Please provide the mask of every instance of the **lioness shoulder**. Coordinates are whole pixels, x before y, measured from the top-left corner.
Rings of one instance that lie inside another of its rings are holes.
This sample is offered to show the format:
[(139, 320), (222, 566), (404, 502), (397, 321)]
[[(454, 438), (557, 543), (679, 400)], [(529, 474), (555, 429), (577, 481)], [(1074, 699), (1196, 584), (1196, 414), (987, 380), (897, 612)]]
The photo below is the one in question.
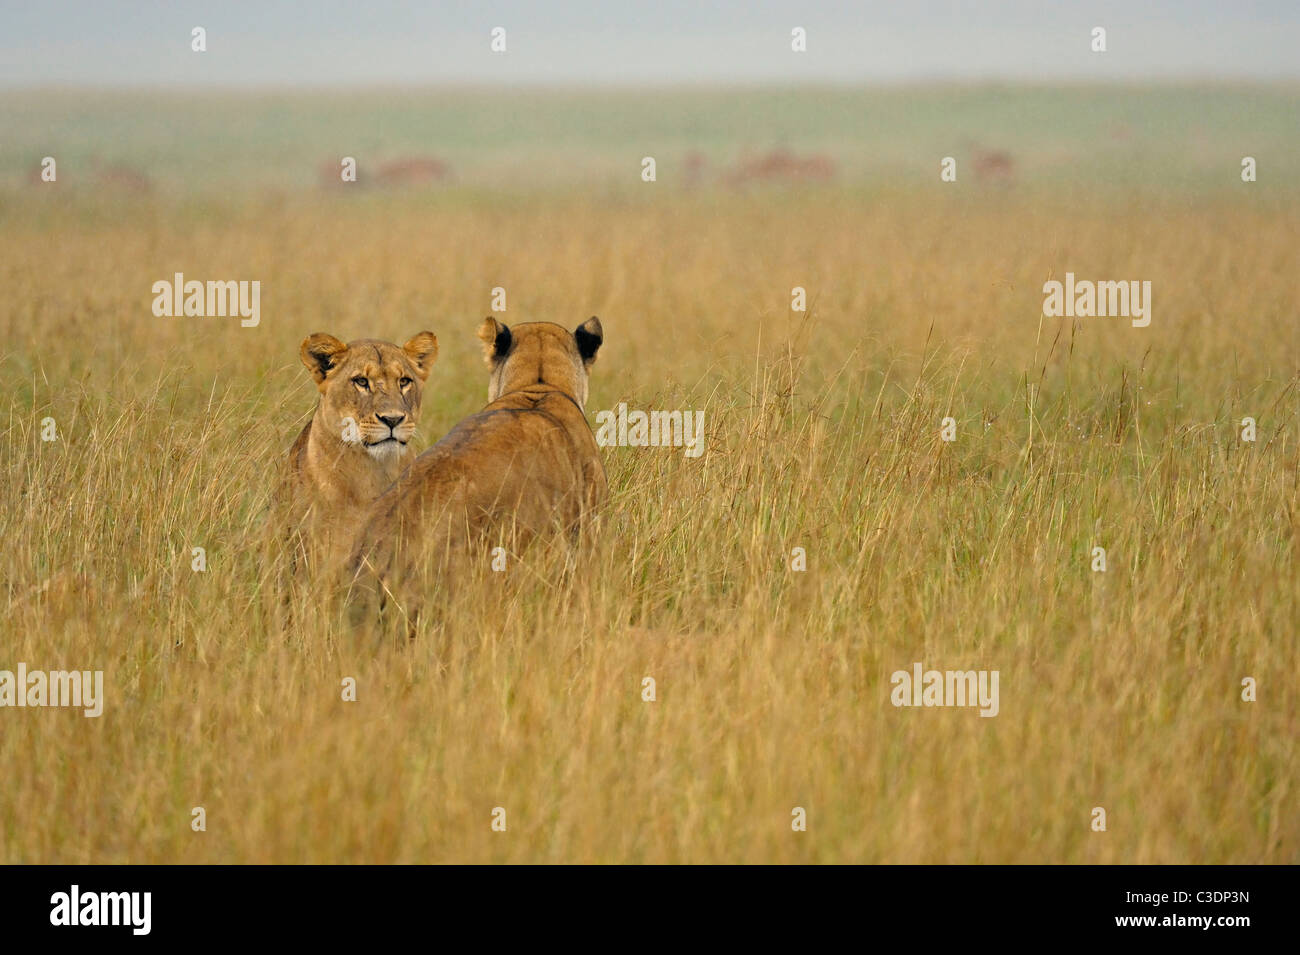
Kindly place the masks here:
[(547, 529), (572, 530), (602, 505), (607, 495), (606, 476), (596, 441), (585, 416), (589, 370), (604, 339), (601, 323), (595, 316), (571, 331), (557, 324), (536, 321), (510, 327), (490, 317), (479, 328), (489, 372), (488, 405), (460, 422), (439, 442), (423, 454), (369, 507), (354, 550), (353, 565), (384, 575), (398, 557), (406, 567), (416, 557), (430, 554), (442, 561), (475, 538), (509, 529), (519, 542)]

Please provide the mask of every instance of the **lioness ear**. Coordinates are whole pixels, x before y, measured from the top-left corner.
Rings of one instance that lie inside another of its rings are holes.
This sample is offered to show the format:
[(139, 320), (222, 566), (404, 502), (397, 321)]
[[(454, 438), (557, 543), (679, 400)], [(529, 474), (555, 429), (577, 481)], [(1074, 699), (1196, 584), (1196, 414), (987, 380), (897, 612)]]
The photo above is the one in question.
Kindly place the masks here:
[(414, 364), (421, 380), (426, 380), (438, 354), (438, 345), (436, 337), (433, 333), (424, 330), (404, 344), (403, 349)]
[(330, 335), (323, 333), (314, 333), (303, 341), (300, 348), (300, 356), (303, 363), (307, 368), (318, 385), (324, 381), (329, 372), (341, 362), (348, 348), (344, 343)]
[(593, 316), (577, 328), (574, 333), (578, 349), (584, 363), (588, 365), (593, 362), (597, 351), (603, 343), (603, 331), (601, 323), (597, 317)]
[(485, 358), (490, 367), (495, 361), (505, 357), (512, 345), (512, 335), (509, 327), (491, 317), (486, 317), (478, 332), (478, 336), (484, 344)]

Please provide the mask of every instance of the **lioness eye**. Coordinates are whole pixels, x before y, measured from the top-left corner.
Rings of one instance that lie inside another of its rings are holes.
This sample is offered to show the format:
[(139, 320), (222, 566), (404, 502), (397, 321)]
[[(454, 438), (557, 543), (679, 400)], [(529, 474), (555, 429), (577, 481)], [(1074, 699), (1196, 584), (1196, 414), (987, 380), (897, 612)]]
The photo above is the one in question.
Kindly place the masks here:
[(413, 380), (408, 377), (404, 377), (399, 380), (399, 385), (401, 388), (405, 388), (412, 384)]
[(363, 390), (369, 390), (369, 384), (367, 379), (363, 376), (354, 376), (351, 380), (357, 387)]

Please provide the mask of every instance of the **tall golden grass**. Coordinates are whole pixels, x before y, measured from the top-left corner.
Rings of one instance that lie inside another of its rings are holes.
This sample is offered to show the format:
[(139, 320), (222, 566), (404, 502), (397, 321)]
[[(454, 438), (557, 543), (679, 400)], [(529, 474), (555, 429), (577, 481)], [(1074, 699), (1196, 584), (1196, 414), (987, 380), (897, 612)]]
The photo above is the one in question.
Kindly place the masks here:
[[(1272, 863), (1300, 861), (1297, 674), (1297, 207), (1231, 198), (1100, 203), (998, 192), (883, 193), (836, 189), (680, 196), (649, 186), (641, 194), (498, 196), (465, 194), (117, 204), (10, 201), (0, 235), (3, 352), (0, 592), (6, 602), (0, 667), (104, 669), (107, 699), (102, 718), (56, 709), (0, 710), (0, 862), (877, 862)], [(603, 319), (607, 339), (593, 370), (589, 413), (617, 406), (704, 410), (708, 451), (605, 448), (612, 495), (597, 541), (576, 560), (545, 541), (451, 594), (427, 582), (445, 623), (407, 643), (346, 626), (337, 611), (304, 597), (286, 627), (261, 611), (279, 579), (262, 546), (276, 468), (316, 400), (296, 347), (311, 331), (399, 340), (430, 327), (443, 347), (426, 390), (423, 445), (483, 404), (487, 382), (475, 334), (496, 285), (508, 289), (506, 321)], [(1070, 270), (1080, 277), (1153, 281), (1153, 323), (1041, 317), (1042, 282)], [(1001, 713), (892, 707), (889, 675), (920, 660), (927, 668), (999, 670)], [(263, 320), (154, 318), (150, 285), (178, 270), (195, 279), (260, 279)], [(792, 286), (808, 289), (808, 313), (790, 311)], [(1242, 417), (1258, 420), (1258, 441), (1240, 441)], [(1108, 571), (1090, 570), (1092, 547), (1106, 547)], [(193, 546), (207, 548), (207, 572), (191, 571)], [(807, 809), (807, 832), (791, 831), (792, 808)], [(59, 441), (39, 439), (44, 417), (56, 419)], [(1258, 681), (1258, 702), (1240, 699), (1244, 677)], [(792, 548), (806, 548), (807, 571), (790, 570)], [(957, 441), (939, 440), (946, 415), (957, 420)], [(343, 678), (356, 678), (357, 702), (341, 700)], [(1091, 830), (1093, 807), (1107, 810), (1107, 831)], [(208, 829), (191, 831), (191, 809), (202, 806)], [(507, 831), (491, 830), (493, 808), (506, 809)], [(657, 701), (642, 701), (642, 678), (656, 680)]]

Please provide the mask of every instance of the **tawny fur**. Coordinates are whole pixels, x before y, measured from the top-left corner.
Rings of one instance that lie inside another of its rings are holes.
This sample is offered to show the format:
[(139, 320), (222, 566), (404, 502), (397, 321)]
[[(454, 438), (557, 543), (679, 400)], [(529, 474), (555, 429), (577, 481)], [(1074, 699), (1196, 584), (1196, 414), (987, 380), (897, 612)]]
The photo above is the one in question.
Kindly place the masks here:
[(303, 341), (299, 355), (318, 386), (320, 399), (315, 413), (296, 439), (289, 455), (290, 524), (301, 537), (296, 551), (316, 551), (348, 546), (366, 509), (415, 457), (409, 443), (418, 425), (423, 387), (438, 351), (437, 340), (431, 332), (421, 332), (401, 347), (386, 341), (363, 339), (346, 344), (324, 333), (315, 333)]
[(546, 530), (574, 531), (606, 501), (607, 483), (597, 444), (585, 417), (588, 371), (604, 336), (598, 319), (592, 318), (573, 333), (553, 323), (526, 323), (510, 328), (488, 317), (479, 330), (489, 368), (489, 402), (483, 410), (461, 421), (439, 442), (419, 457), (369, 508), (351, 561), (361, 588), (389, 593), (407, 579), (423, 559), (450, 571), (465, 560), (484, 559), (474, 545), (488, 543), (516, 547)]

